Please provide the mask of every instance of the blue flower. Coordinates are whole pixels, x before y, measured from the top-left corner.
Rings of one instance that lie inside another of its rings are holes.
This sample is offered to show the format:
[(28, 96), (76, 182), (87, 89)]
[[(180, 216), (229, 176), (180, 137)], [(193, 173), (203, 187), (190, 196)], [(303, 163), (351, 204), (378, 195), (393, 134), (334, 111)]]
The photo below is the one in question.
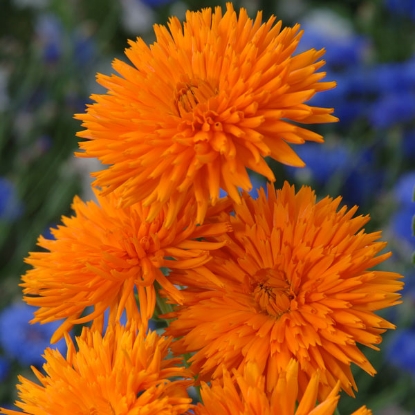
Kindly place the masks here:
[(415, 156), (415, 129), (411, 129), (413, 130), (405, 130), (403, 134), (402, 145), (402, 154), (407, 158), (411, 158), (411, 161)]
[(10, 368), (10, 364), (8, 360), (3, 357), (0, 356), (0, 382), (2, 382), (7, 376), (9, 372)]
[(87, 24), (85, 23), (76, 29), (73, 35), (74, 59), (78, 64), (80, 68), (86, 67), (92, 64), (97, 54), (96, 55), (97, 50), (95, 41), (93, 35), (93, 29)]
[(395, 199), (399, 204), (411, 207), (415, 205), (413, 205), (414, 198), (415, 184), (415, 171), (410, 171), (403, 174), (399, 179), (396, 184), (394, 189), (394, 193)]
[(402, 329), (404, 330), (399, 330), (394, 333), (393, 336), (386, 349), (386, 353), (387, 361), (392, 365), (415, 376), (415, 332), (407, 329)]
[(413, 223), (415, 215), (414, 190), (415, 192), (415, 171), (410, 171), (401, 175), (393, 190), (393, 199), (398, 205), (397, 209), (390, 219), (389, 225), (392, 235), (396, 238), (398, 243), (402, 243), (402, 248), (411, 251), (415, 248), (415, 238), (413, 232)]
[(373, 67), (370, 74), (370, 83), (376, 91), (383, 93), (391, 93), (404, 92), (415, 86), (415, 61), (411, 60), (405, 62), (380, 64)]
[(411, 246), (412, 249), (415, 248), (415, 238), (413, 234), (413, 222), (415, 214), (415, 203), (411, 206), (405, 206), (396, 211), (390, 220), (390, 224), (392, 232), (394, 236), (407, 243)]
[(375, 128), (382, 129), (388, 128), (396, 124), (409, 122), (413, 121), (415, 110), (415, 94), (409, 91), (403, 91), (399, 92), (386, 94), (373, 104), (369, 118), (371, 123)]
[(158, 7), (173, 2), (173, 0), (140, 0), (140, 2), (150, 7)]
[[(410, 299), (413, 303), (415, 300), (415, 272), (412, 271), (410, 274), (406, 274), (404, 280), (405, 284), (402, 293), (401, 291), (403, 298), (404, 296), (404, 301), (406, 304), (405, 297)], [(413, 307), (413, 305), (409, 303), (410, 307)]]
[(323, 107), (334, 107), (336, 116), (340, 118), (340, 125), (347, 125), (359, 118), (367, 118), (375, 128), (387, 128), (399, 123), (412, 122), (415, 108), (415, 58), (406, 62), (374, 65), (366, 68), (361, 62), (353, 67), (348, 67), (337, 74), (335, 68), (328, 66), (327, 79), (336, 79), (337, 87), (331, 90), (316, 95), (310, 100), (310, 104)]
[(349, 206), (353, 205), (364, 206), (371, 202), (373, 203), (373, 196), (383, 187), (385, 178), (385, 171), (377, 169), (375, 166), (376, 158), (372, 150), (363, 148), (357, 153), (352, 156), (353, 163), (350, 164), (348, 175), (346, 173), (344, 183), (341, 192), (343, 196), (343, 201)]
[(12, 182), (6, 178), (0, 177), (0, 219), (7, 220), (14, 220), (21, 216), (23, 210), (23, 206), (19, 200), (17, 194), (16, 189)]
[(38, 39), (44, 61), (47, 63), (55, 63), (60, 59), (63, 52), (63, 30), (62, 25), (58, 17), (50, 13), (43, 13), (38, 15), (35, 25), (35, 33)]
[(306, 164), (305, 168), (300, 169), (288, 166), (286, 166), (286, 169), (289, 174), (295, 176), (302, 176), (306, 175), (310, 177), (312, 181), (320, 185), (325, 184), (332, 176), (341, 171), (347, 170), (351, 160), (350, 151), (344, 146), (339, 144), (337, 145), (330, 146), (312, 143), (306, 143), (296, 148), (296, 152)]
[(381, 64), (372, 67), (368, 79), (373, 97), (369, 114), (369, 119), (374, 127), (379, 128), (387, 128), (395, 124), (409, 122), (413, 120), (413, 114), (415, 110), (415, 95), (413, 92), (415, 85), (415, 61), (412, 59), (405, 62)]
[(369, 71), (358, 66), (339, 74), (332, 73), (328, 71), (327, 79), (335, 79), (337, 84), (336, 88), (317, 94), (310, 100), (310, 104), (319, 107), (333, 107), (335, 110), (334, 114), (339, 118), (339, 125), (348, 125), (357, 119), (366, 117), (368, 113), (368, 103), (373, 99), (374, 93), (374, 85), (372, 84)]
[(301, 169), (286, 166), (285, 168), (288, 174), (302, 182), (314, 184), (320, 186), (327, 186), (335, 177), (336, 181), (338, 194), (342, 195), (344, 203), (349, 206), (356, 205), (363, 206), (368, 202), (373, 193), (373, 189), (378, 189), (383, 185), (384, 174), (376, 170), (374, 166), (374, 157), (372, 151), (363, 148), (359, 153), (354, 153), (344, 145), (340, 143), (331, 146), (312, 143), (307, 143), (295, 149), (297, 153), (307, 165)]
[[(29, 320), (33, 319), (33, 314), (36, 308), (23, 303), (14, 303), (2, 311), (0, 315), (0, 345), (8, 356), (17, 360), (21, 365), (26, 366), (33, 365), (39, 367), (43, 365), (44, 361), (42, 355), (46, 347), (50, 346), (50, 339), (54, 331), (58, 328), (61, 323), (57, 321), (43, 325), (37, 324), (30, 324)], [(52, 346), (64, 354), (66, 350), (66, 344), (63, 339)]]
[(310, 12), (300, 24), (305, 34), (301, 40), (299, 46), (299, 51), (304, 51), (310, 49), (319, 49), (324, 48), (326, 51), (324, 56), (328, 70), (333, 69), (337, 71), (343, 70), (347, 68), (354, 68), (363, 60), (370, 43), (368, 39), (363, 36), (354, 33), (353, 28), (349, 22), (338, 14), (328, 9), (320, 9)]
[(412, 0), (384, 0), (384, 3), (388, 10), (398, 15), (405, 16), (407, 16), (413, 19), (415, 19), (415, 2)]

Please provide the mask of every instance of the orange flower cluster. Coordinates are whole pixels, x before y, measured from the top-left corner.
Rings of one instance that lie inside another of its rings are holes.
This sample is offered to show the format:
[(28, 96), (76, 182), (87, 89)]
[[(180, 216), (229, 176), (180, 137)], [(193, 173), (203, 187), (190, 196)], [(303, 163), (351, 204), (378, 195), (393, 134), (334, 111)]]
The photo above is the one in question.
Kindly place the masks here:
[[(54, 239), (39, 238), (40, 252), (31, 252), (26, 262), (33, 267), (21, 278), (25, 302), (38, 307), (32, 322), (62, 321), (51, 342), (65, 336), (69, 348), (66, 358), (50, 348), (45, 353), (44, 374), (33, 368), (40, 385), (20, 376), (18, 407), (26, 414), (179, 414), (332, 415), (336, 408), (340, 389), (351, 395), (357, 387), (350, 368), (352, 363), (374, 376), (375, 370), (357, 345), (378, 349), (382, 333), (395, 327), (374, 312), (400, 303), (400, 274), (372, 269), (391, 255), (385, 252), (380, 232), (365, 233), (368, 216), (356, 216), (357, 207), (340, 207), (341, 198), (319, 200), (308, 186), (297, 191), (287, 183), (278, 191), (270, 183), (255, 201), (246, 191), (251, 189), (248, 168), (274, 181), (275, 177), (265, 160), (267, 156), (287, 165), (304, 166), (290, 145), (324, 139), (297, 124), (333, 122), (332, 109), (312, 107), (306, 103), (315, 93), (335, 87), (334, 82), (322, 82), (322, 50), (294, 54), (301, 35), (298, 25), (285, 29), (273, 16), (263, 24), (260, 12), (253, 21), (242, 8), (238, 16), (229, 2), (225, 13), (219, 8), (187, 13), (184, 25), (172, 17), (167, 27), (155, 25), (156, 41), (149, 48), (140, 38), (125, 51), (133, 66), (116, 60), (112, 66), (121, 75), (99, 76), (97, 81), (109, 90), (107, 94), (91, 96), (96, 102), (77, 118), (84, 121), (80, 157), (95, 157), (110, 167), (94, 174), (97, 202), (73, 201), (74, 216), (62, 218), (62, 224), (52, 231)], [(152, 317), (165, 318), (167, 327), (161, 335), (147, 331)], [(187, 387), (201, 384), (201, 402), (192, 406)], [(74, 325), (91, 323), (76, 340), (76, 349), (68, 333)], [(372, 413), (363, 406), (354, 415), (367, 415)], [(128, 320), (125, 327), (119, 322), (124, 311)], [(1, 413), (12, 415), (16, 411), (1, 409)], [(230, 196), (219, 199), (220, 189)], [(110, 314), (105, 328), (104, 312)]]
[[(127, 328), (119, 325), (109, 326), (103, 337), (99, 331), (85, 328), (77, 339), (77, 352), (71, 339), (67, 334), (66, 339), (68, 350), (66, 359), (56, 350), (47, 349), (45, 353), (46, 363), (43, 368), (46, 376), (33, 367), (34, 373), (42, 386), (22, 377), (18, 377), (21, 383), (18, 387), (22, 402), (15, 402), (26, 414), (47, 415), (53, 414), (60, 415), (87, 414), (106, 415), (136, 415), (144, 413), (151, 415), (168, 414), (177, 415), (185, 413), (192, 406), (186, 390), (192, 381), (188, 380), (190, 373), (179, 365), (182, 359), (168, 358), (170, 339), (158, 336), (154, 331), (145, 334), (145, 330), (138, 330), (133, 321)], [(2, 409), (2, 414), (13, 415), (21, 412)]]

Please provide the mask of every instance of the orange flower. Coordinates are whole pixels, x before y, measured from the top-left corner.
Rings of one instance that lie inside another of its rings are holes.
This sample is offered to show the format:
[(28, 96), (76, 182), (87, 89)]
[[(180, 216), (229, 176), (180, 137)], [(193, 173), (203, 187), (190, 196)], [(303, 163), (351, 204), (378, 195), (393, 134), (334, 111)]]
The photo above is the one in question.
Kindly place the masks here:
[[(192, 406), (186, 391), (192, 381), (182, 380), (190, 375), (185, 368), (177, 366), (182, 359), (167, 359), (171, 339), (160, 337), (153, 331), (145, 335), (143, 330), (138, 333), (133, 322), (128, 329), (119, 325), (110, 326), (103, 338), (99, 332), (84, 328), (81, 335), (76, 340), (79, 349), (77, 352), (71, 338), (66, 334), (68, 349), (66, 360), (57, 350), (46, 349), (45, 354), (44, 375), (32, 366), (33, 371), (41, 385), (19, 375), (19, 400), (14, 404), (23, 410), (24, 414), (43, 415), (55, 414), (64, 415), (83, 414), (116, 415), (135, 415), (144, 413), (150, 415), (166, 414), (170, 415), (181, 414)], [(11, 415), (22, 413), (11, 410), (1, 409), (0, 413)], [(178, 376), (181, 380), (170, 380)]]
[[(213, 381), (210, 388), (206, 383), (202, 383), (201, 393), (203, 404), (199, 404), (195, 409), (195, 415), (224, 415), (233, 414), (256, 415), (333, 415), (339, 399), (338, 393), (340, 388), (339, 382), (324, 401), (316, 406), (319, 380), (319, 372), (314, 373), (306, 388), (304, 395), (297, 406), (298, 380), (298, 363), (292, 359), (285, 370), (279, 373), (277, 385), (269, 394), (266, 390), (264, 378), (255, 362), (250, 362), (245, 366), (243, 375), (235, 371), (233, 379), (227, 370), (223, 369), (223, 379)], [(372, 412), (363, 407), (351, 415), (370, 415)]]
[(305, 165), (288, 144), (301, 144), (307, 141), (323, 142), (322, 136), (296, 125), (338, 121), (331, 115), (332, 109), (314, 107), (304, 104), (317, 92), (334, 88), (335, 82), (319, 82), (326, 74), (318, 71), (325, 63), (320, 59), (325, 50), (310, 50), (293, 56), (301, 36), (299, 25), (281, 30), (282, 23), (272, 17), (261, 25), (262, 13), (258, 13), (254, 21), (249, 18), (245, 9), (241, 9), (238, 16), (229, 2), (224, 16), (220, 7), (187, 13), (183, 26), (176, 17), (170, 19), (168, 26), (155, 25), (156, 42), (148, 47), (141, 38), (131, 42), (126, 54), (134, 66), (115, 59), (112, 67), (121, 75), (98, 75), (98, 82), (108, 90), (108, 94), (91, 96), (95, 102), (85, 113), (76, 115), (86, 129), (77, 135), (88, 140), (81, 143), (79, 157), (95, 157), (111, 167), (94, 174), (97, 186), (107, 186), (106, 194), (120, 187), (124, 206), (143, 200), (145, 206), (152, 206), (147, 218), (151, 221), (169, 200), (171, 209), (176, 209), (183, 192), (190, 191), (197, 202), (197, 222), (202, 224), (209, 201), (214, 205), (218, 199), (220, 187), (224, 189), (235, 202), (240, 203), (239, 187), (248, 191), (252, 186), (246, 170), (250, 169), (274, 181), (274, 175), (263, 158), (269, 156), (282, 163), (297, 166)]
[(372, 415), (372, 411), (366, 408), (368, 407), (364, 406), (363, 406), (353, 413), (352, 415)]
[[(180, 293), (163, 274), (161, 266), (177, 270), (189, 268), (203, 270), (203, 265), (210, 259), (209, 250), (223, 246), (224, 242), (205, 242), (199, 237), (230, 231), (229, 223), (196, 226), (194, 222), (195, 206), (188, 200), (173, 219), (169, 230), (164, 225), (167, 207), (163, 209), (151, 223), (144, 221), (150, 209), (138, 204), (124, 208), (118, 208), (119, 198), (113, 193), (107, 196), (98, 196), (99, 205), (93, 202), (84, 203), (76, 197), (73, 204), (75, 216), (62, 218), (64, 225), (52, 230), (55, 240), (39, 238), (38, 245), (49, 252), (32, 252), (25, 261), (34, 267), (22, 277), (24, 298), (28, 304), (39, 307), (32, 322), (47, 322), (66, 319), (52, 337), (52, 342), (56, 341), (75, 324), (80, 324), (93, 320), (96, 327), (102, 327), (105, 310), (110, 306), (112, 319), (119, 318), (125, 309), (129, 319), (143, 320), (144, 326), (153, 315), (156, 301), (154, 282), (159, 283), (177, 303), (181, 303), (182, 298)], [(86, 316), (80, 316), (91, 305), (95, 310)], [(135, 296), (135, 288), (138, 293), (140, 314)]]
[(287, 183), (278, 192), (268, 185), (268, 199), (263, 189), (256, 201), (244, 193), (242, 204), (235, 206), (235, 216), (223, 214), (221, 219), (231, 221), (234, 232), (210, 240), (228, 242), (224, 247), (212, 253), (213, 259), (205, 266), (224, 283), (223, 288), (216, 286), (192, 269), (173, 277), (174, 283), (188, 287), (181, 291), (184, 298), (183, 305), (165, 317), (178, 319), (170, 324), (166, 333), (180, 339), (171, 346), (176, 353), (196, 352), (190, 359), (192, 371), (203, 380), (222, 376), (221, 364), (241, 370), (252, 360), (257, 360), (261, 371), (266, 375), (267, 390), (271, 391), (277, 383), (278, 373), (285, 369), (291, 358), (298, 360), (300, 366), (299, 379), (300, 393), (304, 393), (307, 384), (317, 370), (321, 371), (319, 399), (324, 399), (339, 379), (343, 389), (352, 396), (356, 386), (349, 365), (354, 363), (373, 376), (375, 370), (358, 347), (357, 343), (376, 349), (381, 340), (381, 333), (395, 327), (383, 318), (376, 315), (374, 311), (398, 304), (400, 296), (397, 292), (402, 288), (401, 275), (391, 272), (369, 270), (390, 256), (390, 252), (378, 255), (387, 243), (378, 241), (382, 232), (365, 233), (362, 228), (369, 220), (368, 216), (353, 216), (358, 208), (338, 207), (342, 198), (332, 199), (327, 197), (316, 203), (315, 193), (308, 187), (304, 187), (297, 193)]

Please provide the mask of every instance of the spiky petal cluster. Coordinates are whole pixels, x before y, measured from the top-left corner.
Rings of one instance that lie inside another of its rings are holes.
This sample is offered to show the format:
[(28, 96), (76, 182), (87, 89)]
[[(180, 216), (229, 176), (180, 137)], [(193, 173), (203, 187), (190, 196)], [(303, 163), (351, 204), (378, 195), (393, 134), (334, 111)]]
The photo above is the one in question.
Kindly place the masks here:
[[(182, 298), (180, 293), (163, 274), (162, 267), (178, 270), (189, 268), (202, 271), (205, 263), (209, 260), (209, 251), (222, 246), (226, 242), (208, 242), (201, 240), (202, 237), (230, 231), (229, 223), (217, 223), (195, 226), (195, 207), (188, 198), (173, 220), (169, 229), (164, 226), (167, 212), (166, 205), (151, 223), (145, 222), (149, 209), (140, 203), (124, 208), (119, 208), (119, 199), (116, 192), (106, 196), (98, 196), (98, 204), (92, 201), (84, 203), (76, 196), (73, 203), (74, 217), (63, 217), (63, 224), (52, 230), (54, 239), (39, 238), (38, 245), (48, 251), (32, 252), (25, 261), (33, 267), (22, 277), (24, 298), (28, 304), (39, 307), (33, 321), (41, 323), (65, 319), (53, 336), (52, 342), (56, 341), (75, 324), (79, 324), (94, 320), (94, 326), (102, 328), (105, 310), (109, 308), (114, 319), (119, 319), (125, 309), (128, 319), (141, 320), (145, 326), (153, 315), (156, 301), (155, 281), (166, 289), (177, 303), (181, 303)], [(87, 315), (83, 315), (89, 306), (94, 308)], [(139, 309), (135, 295), (135, 289), (138, 295)]]
[(191, 368), (202, 380), (222, 375), (221, 365), (242, 370), (250, 361), (257, 360), (260, 369), (266, 376), (267, 390), (271, 391), (277, 383), (278, 373), (284, 370), (293, 357), (300, 364), (299, 381), (301, 394), (315, 372), (320, 371), (320, 398), (324, 399), (339, 379), (343, 389), (351, 395), (356, 387), (350, 367), (351, 362), (373, 375), (376, 371), (358, 347), (358, 343), (376, 349), (381, 340), (381, 333), (395, 326), (373, 312), (399, 303), (399, 291), (403, 285), (400, 274), (370, 269), (389, 257), (390, 253), (379, 254), (386, 244), (379, 241), (381, 232), (366, 233), (362, 228), (369, 220), (368, 216), (354, 216), (357, 208), (338, 207), (341, 199), (325, 198), (318, 202), (313, 191), (305, 186), (298, 193), (286, 183), (280, 191), (268, 186), (268, 197), (262, 189), (256, 201), (247, 194), (243, 194), (243, 204), (235, 206), (235, 215), (223, 214), (222, 220), (230, 220), (235, 232), (211, 240), (217, 242), (226, 240), (226, 245), (215, 252), (207, 267), (223, 284), (222, 288), (205, 280), (197, 271), (189, 270), (175, 277), (175, 283), (185, 286), (183, 305), (165, 317), (176, 318), (167, 329), (168, 334), (180, 339), (172, 346), (176, 353), (197, 352), (190, 358)]
[(288, 144), (301, 144), (308, 140), (323, 142), (320, 135), (298, 126), (302, 124), (333, 122), (332, 109), (314, 107), (304, 104), (317, 92), (333, 88), (335, 82), (320, 82), (326, 73), (317, 72), (325, 63), (320, 59), (324, 51), (309, 50), (293, 56), (302, 34), (298, 25), (281, 29), (282, 24), (273, 17), (263, 24), (261, 11), (254, 20), (250, 19), (245, 9), (241, 9), (238, 16), (229, 2), (225, 14), (219, 8), (186, 13), (186, 22), (182, 25), (176, 17), (171, 18), (168, 27), (155, 25), (156, 42), (149, 47), (141, 38), (131, 42), (126, 54), (133, 66), (116, 59), (112, 65), (120, 75), (98, 76), (98, 82), (109, 91), (104, 95), (93, 95), (94, 104), (89, 107), (87, 113), (77, 115), (86, 129), (77, 135), (88, 140), (79, 144), (83, 152), (76, 154), (81, 157), (96, 157), (110, 167), (95, 174), (97, 186), (108, 186), (107, 193), (119, 187), (124, 205), (140, 201), (151, 208), (147, 217), (151, 221), (169, 200), (171, 209), (181, 202), (183, 193), (190, 192), (197, 203), (197, 222), (202, 223), (209, 202), (216, 204), (221, 187), (239, 204), (240, 198), (237, 187), (250, 191), (251, 183), (247, 173), (247, 167), (274, 182), (275, 176), (263, 158), (269, 156), (282, 163), (297, 166), (305, 165)]
[[(265, 380), (255, 362), (249, 362), (244, 368), (243, 374), (234, 371), (234, 377), (224, 368), (222, 378), (214, 380), (210, 387), (206, 383), (202, 384), (201, 393), (203, 404), (199, 404), (195, 409), (195, 415), (224, 415), (233, 414), (256, 415), (332, 415), (336, 408), (339, 397), (338, 393), (340, 387), (339, 382), (324, 401), (316, 406), (319, 380), (319, 372), (314, 373), (301, 400), (297, 403), (298, 385), (298, 364), (295, 360), (291, 360), (284, 371), (279, 373), (276, 387), (270, 392), (266, 392)], [(351, 415), (371, 415), (371, 411), (363, 407)]]
[(177, 366), (182, 360), (177, 358), (168, 359), (170, 339), (158, 336), (154, 331), (145, 335), (145, 331), (138, 332), (133, 322), (128, 329), (120, 325), (110, 326), (103, 337), (99, 332), (84, 328), (82, 334), (76, 340), (78, 351), (69, 336), (65, 336), (68, 346), (66, 359), (56, 350), (49, 349), (45, 351), (46, 362), (44, 366), (45, 375), (32, 368), (40, 384), (20, 376), (18, 388), (20, 400), (15, 403), (23, 412), (1, 409), (0, 413), (11, 415), (21, 414), (36, 415), (58, 414), (62, 415), (85, 414), (114, 415), (136, 415), (140, 414), (155, 415), (163, 414), (170, 415), (182, 414), (192, 406), (186, 390), (191, 382), (183, 379), (189, 375), (185, 367)]

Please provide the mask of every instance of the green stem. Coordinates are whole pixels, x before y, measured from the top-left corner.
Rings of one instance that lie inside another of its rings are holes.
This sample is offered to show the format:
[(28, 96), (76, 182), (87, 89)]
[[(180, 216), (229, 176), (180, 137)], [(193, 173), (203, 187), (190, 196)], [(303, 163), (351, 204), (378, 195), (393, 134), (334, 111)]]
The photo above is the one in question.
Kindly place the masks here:
[(172, 305), (167, 303), (164, 298), (160, 297), (160, 296), (157, 292), (156, 303), (156, 313), (157, 317), (162, 314), (166, 314), (171, 312), (172, 310), (173, 312), (173, 307)]

